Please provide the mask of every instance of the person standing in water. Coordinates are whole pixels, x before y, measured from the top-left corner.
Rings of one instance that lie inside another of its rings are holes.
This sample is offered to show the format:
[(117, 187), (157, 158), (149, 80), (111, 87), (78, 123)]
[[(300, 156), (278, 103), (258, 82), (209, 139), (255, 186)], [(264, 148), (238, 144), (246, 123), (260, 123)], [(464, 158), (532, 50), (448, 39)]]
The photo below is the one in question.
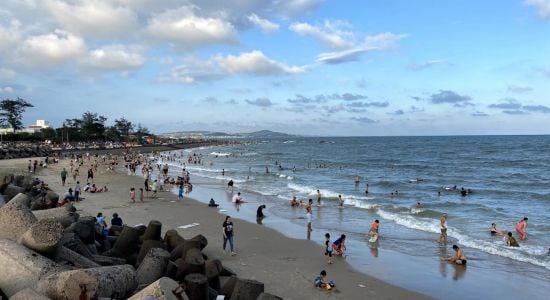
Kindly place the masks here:
[(516, 230), (518, 233), (521, 240), (525, 240), (527, 237), (527, 231), (526, 233), (528, 219), (529, 218), (525, 217), (523, 219), (516, 224)]
[(317, 199), (318, 205), (321, 205), (321, 194), (319, 189), (317, 189)]
[(307, 226), (306, 224), (307, 236), (307, 240), (310, 240), (312, 229), (312, 213), (311, 206), (307, 206), (306, 209), (306, 218)]
[(369, 185), (367, 182), (365, 190), (365, 194), (368, 194), (369, 192)]
[(338, 198), (338, 203), (340, 207), (343, 207), (344, 203), (344, 200), (343, 200), (341, 195), (339, 195)]
[(438, 243), (444, 242), (446, 245), (447, 241), (447, 216), (448, 216), (445, 212), (440, 219), (440, 230), (441, 232)]

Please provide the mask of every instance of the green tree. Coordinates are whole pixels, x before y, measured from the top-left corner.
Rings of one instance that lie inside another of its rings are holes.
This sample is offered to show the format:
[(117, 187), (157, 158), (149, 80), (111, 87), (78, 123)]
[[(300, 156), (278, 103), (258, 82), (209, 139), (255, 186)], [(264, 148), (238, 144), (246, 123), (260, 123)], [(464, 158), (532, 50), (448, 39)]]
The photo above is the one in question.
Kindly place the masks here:
[(128, 140), (128, 136), (132, 133), (135, 126), (132, 122), (123, 117), (120, 119), (115, 119), (115, 123), (113, 127), (116, 129), (119, 135), (122, 140)]
[(23, 114), (28, 107), (34, 107), (32, 104), (23, 99), (18, 97), (18, 98), (14, 100), (10, 99), (5, 99), (0, 102), (0, 124), (7, 124), (11, 126), (15, 130), (23, 128), (22, 117)]
[(140, 124), (138, 124), (136, 129), (134, 133), (139, 143), (143, 142), (142, 141), (143, 136), (146, 136), (151, 135), (148, 129)]
[(90, 140), (104, 139), (106, 117), (87, 111), (82, 116), (81, 122), (81, 126), (82, 134)]

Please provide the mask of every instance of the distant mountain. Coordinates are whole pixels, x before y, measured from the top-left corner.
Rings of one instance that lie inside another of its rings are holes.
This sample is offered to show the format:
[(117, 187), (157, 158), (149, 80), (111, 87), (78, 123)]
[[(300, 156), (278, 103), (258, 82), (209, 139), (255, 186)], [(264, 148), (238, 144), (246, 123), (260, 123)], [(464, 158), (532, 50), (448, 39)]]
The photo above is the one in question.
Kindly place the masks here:
[(247, 137), (252, 138), (287, 138), (295, 136), (296, 135), (285, 134), (287, 133), (276, 132), (268, 130), (260, 130), (262, 131), (258, 131), (245, 134)]
[(262, 130), (249, 133), (227, 133), (223, 132), (201, 131), (185, 131), (166, 133), (160, 135), (166, 137), (181, 138), (250, 138), (254, 139), (267, 138), (289, 138), (295, 136), (284, 133), (267, 130)]

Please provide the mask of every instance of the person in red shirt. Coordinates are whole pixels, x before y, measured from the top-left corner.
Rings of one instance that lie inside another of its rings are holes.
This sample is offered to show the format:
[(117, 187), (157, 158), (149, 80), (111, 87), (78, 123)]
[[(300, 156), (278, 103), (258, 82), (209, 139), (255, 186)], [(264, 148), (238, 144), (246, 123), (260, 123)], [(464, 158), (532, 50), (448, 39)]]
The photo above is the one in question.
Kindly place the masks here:
[(375, 235), (378, 235), (379, 227), (379, 221), (377, 218), (372, 224), (368, 235), (371, 237)]

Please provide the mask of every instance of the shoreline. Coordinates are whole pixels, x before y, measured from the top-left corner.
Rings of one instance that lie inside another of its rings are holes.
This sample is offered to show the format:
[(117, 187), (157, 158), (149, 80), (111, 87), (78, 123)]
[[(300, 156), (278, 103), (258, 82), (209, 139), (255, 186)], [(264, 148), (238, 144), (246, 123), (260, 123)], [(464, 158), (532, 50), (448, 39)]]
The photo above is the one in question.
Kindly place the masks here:
[[(94, 215), (101, 210), (108, 218), (116, 211), (129, 226), (147, 222), (153, 218), (163, 222), (163, 231), (186, 224), (199, 223), (200, 225), (185, 229), (177, 229), (182, 236), (189, 237), (200, 233), (208, 238), (209, 244), (204, 251), (209, 257), (219, 258), (241, 277), (255, 279), (265, 283), (266, 291), (287, 299), (323, 299), (327, 297), (342, 299), (359, 299), (368, 295), (375, 298), (400, 299), (429, 299), (429, 297), (382, 281), (359, 272), (346, 262), (336, 258), (333, 265), (326, 265), (323, 248), (312, 241), (290, 238), (271, 228), (254, 224), (240, 219), (235, 219), (235, 240), (237, 255), (233, 257), (224, 255), (221, 249), (221, 224), (224, 216), (215, 209), (209, 208), (203, 203), (187, 196), (182, 202), (170, 191), (161, 192), (157, 199), (148, 199), (143, 203), (129, 203), (128, 191), (130, 187), (140, 187), (142, 183), (141, 177), (124, 175), (119, 170), (115, 175), (100, 171), (95, 181), (98, 186), (109, 185), (109, 192), (97, 194), (84, 193), (85, 200), (75, 205), (81, 215)], [(41, 170), (38, 176), (48, 183), (52, 189), (61, 195), (68, 187), (62, 188), (58, 175), (61, 167), (68, 167), (68, 160), (61, 160), (60, 163)], [(336, 282), (336, 289), (329, 293), (316, 289), (313, 285), (313, 280), (322, 269), (328, 270), (328, 277)], [(16, 166), (23, 172), (26, 165), (26, 159), (0, 162), (1, 167)], [(70, 178), (67, 185), (75, 185)], [(78, 179), (84, 181), (82, 174)]]

